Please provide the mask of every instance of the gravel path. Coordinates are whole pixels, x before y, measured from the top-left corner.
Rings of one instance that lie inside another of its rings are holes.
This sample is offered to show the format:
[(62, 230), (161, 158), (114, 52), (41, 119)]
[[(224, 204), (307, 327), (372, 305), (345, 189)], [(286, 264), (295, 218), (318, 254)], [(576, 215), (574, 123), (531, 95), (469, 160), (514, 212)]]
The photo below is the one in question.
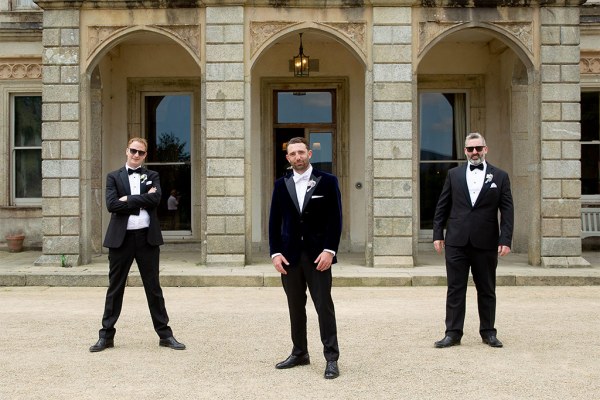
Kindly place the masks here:
[(462, 345), (447, 349), (434, 349), (433, 342), (443, 337), (445, 287), (395, 288), (334, 288), (340, 347), (340, 378), (329, 381), (322, 378), (324, 366), (315, 312), (309, 299), (309, 343), (312, 365), (277, 371), (273, 365), (287, 356), (291, 349), (288, 316), (282, 288), (164, 288), (165, 298), (176, 338), (187, 345), (187, 351), (176, 351), (159, 347), (141, 288), (128, 287), (113, 349), (91, 354), (87, 348), (96, 341), (104, 300), (105, 288), (41, 287), (0, 287), (2, 334), (0, 342), (0, 399), (329, 399), (586, 399), (600, 398), (600, 347), (598, 342), (600, 323), (600, 287), (499, 287), (497, 327), (505, 348), (493, 349), (480, 343), (474, 288), (469, 288), (467, 317)]

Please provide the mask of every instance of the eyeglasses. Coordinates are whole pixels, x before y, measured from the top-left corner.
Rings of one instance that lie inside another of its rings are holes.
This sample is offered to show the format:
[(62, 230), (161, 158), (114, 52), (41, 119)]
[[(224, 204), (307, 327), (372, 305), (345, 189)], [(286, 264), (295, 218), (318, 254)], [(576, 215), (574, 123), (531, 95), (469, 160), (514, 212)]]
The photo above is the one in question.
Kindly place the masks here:
[(474, 151), (475, 150), (477, 150), (477, 152), (482, 152), (482, 151), (485, 146), (468, 146), (464, 148), (470, 153)]
[(134, 149), (135, 148), (130, 148), (128, 149), (131, 155), (136, 155), (136, 153), (139, 154), (140, 157), (143, 157), (146, 153), (146, 151)]

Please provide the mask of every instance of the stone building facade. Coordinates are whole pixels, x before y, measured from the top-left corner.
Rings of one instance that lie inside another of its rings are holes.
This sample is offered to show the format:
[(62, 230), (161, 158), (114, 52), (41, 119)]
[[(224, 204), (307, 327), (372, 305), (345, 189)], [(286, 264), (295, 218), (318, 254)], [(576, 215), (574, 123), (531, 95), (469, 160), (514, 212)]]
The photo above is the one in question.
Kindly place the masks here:
[[(361, 1), (288, 1), (254, 0), (136, 1), (0, 0), (0, 152), (7, 175), (0, 177), (0, 231), (24, 230), (28, 246), (41, 246), (43, 253), (37, 264), (84, 264), (103, 251), (101, 242), (109, 218), (104, 205), (105, 174), (123, 165), (127, 139), (138, 135), (150, 139), (148, 166), (161, 172), (164, 202), (173, 190), (181, 205), (176, 219), (163, 222), (167, 249), (195, 251), (199, 265), (242, 265), (266, 260), (269, 201), (274, 179), (286, 170), (281, 160), (287, 138), (302, 135), (312, 140), (315, 164), (339, 176), (345, 209), (341, 251), (356, 254), (369, 266), (418, 266), (419, 252), (431, 249), (431, 215), (446, 169), (463, 161), (462, 141), (466, 132), (479, 131), (487, 138), (490, 162), (510, 172), (517, 215), (513, 251), (527, 253), (532, 266), (580, 266), (588, 264), (582, 257), (581, 201), (595, 203), (594, 182), (582, 184), (582, 93), (593, 115), (595, 93), (600, 92), (600, 4), (596, 1), (493, 1), (479, 2), (384, 0)], [(310, 59), (310, 76), (294, 77), (292, 58), (300, 53), (299, 42)], [(600, 137), (585, 142), (593, 154)]]

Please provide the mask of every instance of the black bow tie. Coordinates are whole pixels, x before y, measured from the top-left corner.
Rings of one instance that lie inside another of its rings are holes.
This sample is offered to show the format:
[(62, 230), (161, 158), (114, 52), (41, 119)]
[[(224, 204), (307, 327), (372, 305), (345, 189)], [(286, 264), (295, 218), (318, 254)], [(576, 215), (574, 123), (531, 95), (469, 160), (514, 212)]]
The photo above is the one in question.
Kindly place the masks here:
[(128, 174), (130, 175), (136, 173), (141, 174), (142, 169), (143, 168), (139, 167), (135, 169), (132, 169), (128, 168)]
[(482, 171), (483, 171), (484, 167), (484, 166), (482, 163), (477, 165), (470, 164), (469, 167), (470, 165), (470, 170), (473, 171), (474, 169), (478, 169)]

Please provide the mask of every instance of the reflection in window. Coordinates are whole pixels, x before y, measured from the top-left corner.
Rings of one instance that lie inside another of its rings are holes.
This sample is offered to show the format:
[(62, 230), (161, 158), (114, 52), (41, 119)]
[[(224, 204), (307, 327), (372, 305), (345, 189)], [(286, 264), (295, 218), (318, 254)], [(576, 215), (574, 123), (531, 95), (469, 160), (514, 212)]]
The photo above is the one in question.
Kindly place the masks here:
[[(190, 153), (191, 133), (191, 95), (167, 95), (145, 96), (145, 130), (148, 142), (147, 166), (158, 172), (161, 180), (162, 197), (158, 212), (159, 217), (163, 231), (191, 231), (191, 223), (192, 219), (191, 210), (192, 199), (191, 180), (191, 157)], [(176, 203), (177, 209), (168, 210), (170, 203), (172, 209)], [(172, 195), (176, 200), (169, 201)]]
[(33, 95), (14, 95), (13, 100), (13, 169), (14, 173), (13, 190), (13, 196), (15, 204), (39, 204), (42, 194), (41, 142), (42, 102), (41, 96)]
[(277, 123), (329, 123), (333, 122), (332, 104), (332, 93), (329, 91), (312, 91), (308, 92), (303, 91), (299, 92), (277, 92)]
[(333, 141), (331, 132), (311, 132), (310, 137), (309, 144), (312, 151), (312, 157), (310, 161), (314, 168), (327, 172), (333, 173)]
[(443, 186), (448, 170), (466, 158), (463, 150), (467, 131), (466, 122), (466, 93), (459, 93), (424, 92), (420, 94), (420, 228), (425, 229), (433, 229), (433, 218), (438, 198)]
[(600, 92), (597, 91), (593, 92), (581, 92), (581, 185), (582, 195), (596, 195), (600, 194)]

